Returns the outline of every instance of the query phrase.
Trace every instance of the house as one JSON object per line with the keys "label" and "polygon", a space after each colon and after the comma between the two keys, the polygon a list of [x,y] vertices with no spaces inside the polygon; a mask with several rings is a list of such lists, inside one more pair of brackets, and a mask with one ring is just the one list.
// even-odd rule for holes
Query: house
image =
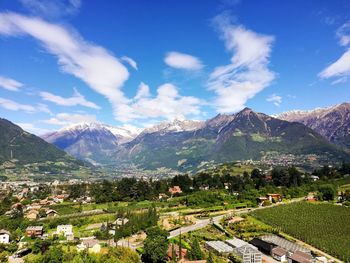
{"label": "house", "polygon": [[39,211],[32,209],[33,210],[29,210],[26,214],[25,217],[29,220],[37,220],[39,217]]}
{"label": "house", "polygon": [[248,244],[235,249],[235,253],[241,258],[243,263],[262,263],[262,253],[260,252],[256,249],[252,248],[252,246]]}
{"label": "house", "polygon": [[182,191],[180,187],[181,186],[172,186],[174,187],[170,187],[168,191],[170,191],[168,192],[172,194],[170,195],[181,194],[182,192]]}
{"label": "house", "polygon": [[57,216],[59,214],[54,210],[50,209],[46,211],[46,217],[48,218],[52,218]]}
{"label": "house", "polygon": [[234,253],[240,258],[241,258],[243,263],[261,263],[262,261],[262,255],[255,246],[254,246],[243,240],[236,238],[230,240],[226,240],[225,243],[234,248]]}
{"label": "house", "polygon": [[91,239],[84,239],[81,244],[77,245],[77,248],[78,252],[82,251],[86,249],[87,249],[89,253],[100,253],[101,247],[98,240],[97,239],[93,239],[89,238]]}
{"label": "house", "polygon": [[62,203],[64,201],[65,195],[58,195],[53,197],[54,202],[58,203]]}
{"label": "house", "polygon": [[313,259],[313,257],[309,254],[301,251],[297,251],[291,255],[288,259],[288,263],[312,263]]}
{"label": "house", "polygon": [[43,233],[43,226],[28,226],[26,229],[26,235],[28,236],[41,237]]}
{"label": "house", "polygon": [[272,193],[274,194],[269,193],[271,194],[267,194],[267,196],[270,202],[281,202],[282,200],[282,196],[280,194]]}
{"label": "house", "polygon": [[7,231],[3,229],[1,230],[0,231],[0,244],[9,244],[10,240],[10,232]]}
{"label": "house", "polygon": [[[176,257],[176,259],[180,259],[180,249],[178,245],[176,244],[169,244],[167,252],[167,257],[169,261],[172,261],[173,259],[173,250],[174,250]],[[181,248],[181,258],[185,258],[187,253],[187,249],[183,248]]]}
{"label": "house", "polygon": [[289,252],[285,249],[280,247],[277,247],[273,248],[271,252],[271,256],[276,260],[280,262],[283,262],[287,260],[287,252]]}
{"label": "house", "polygon": [[62,233],[65,237],[73,235],[73,226],[71,225],[58,225],[57,227],[56,234],[61,235]]}

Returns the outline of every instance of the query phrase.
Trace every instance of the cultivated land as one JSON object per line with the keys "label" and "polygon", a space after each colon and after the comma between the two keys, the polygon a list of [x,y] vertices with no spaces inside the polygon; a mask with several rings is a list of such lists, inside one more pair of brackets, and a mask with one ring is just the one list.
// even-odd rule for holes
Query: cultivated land
{"label": "cultivated land", "polygon": [[338,206],[331,204],[312,204],[304,202],[301,202],[254,211],[250,214],[264,222],[294,237],[304,241],[342,260],[347,261],[350,259],[350,210],[348,207]]}

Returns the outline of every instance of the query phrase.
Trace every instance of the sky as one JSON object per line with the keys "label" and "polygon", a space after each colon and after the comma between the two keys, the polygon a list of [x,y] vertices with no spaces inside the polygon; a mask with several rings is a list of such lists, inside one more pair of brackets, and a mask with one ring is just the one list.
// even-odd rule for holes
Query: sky
{"label": "sky", "polygon": [[246,107],[268,114],[276,114],[296,109],[307,110],[350,101],[350,1],[304,0],[216,0],[201,1],[191,0],[165,1],[159,0],[102,1],[66,0],[0,0],[0,117],[5,118],[38,135],[81,122],[97,121],[130,129],[147,127],[162,121],[178,119],[204,120],[222,114],[234,113]]}

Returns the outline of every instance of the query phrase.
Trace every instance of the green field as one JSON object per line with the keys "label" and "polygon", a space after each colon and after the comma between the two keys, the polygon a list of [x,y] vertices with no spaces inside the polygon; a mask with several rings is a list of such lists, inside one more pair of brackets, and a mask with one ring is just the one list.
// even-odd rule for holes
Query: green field
{"label": "green field", "polygon": [[251,213],[251,215],[264,222],[294,237],[312,245],[319,249],[328,253],[344,261],[350,261],[350,209],[347,207],[338,206],[331,204],[314,204],[303,202],[299,202],[255,211]]}

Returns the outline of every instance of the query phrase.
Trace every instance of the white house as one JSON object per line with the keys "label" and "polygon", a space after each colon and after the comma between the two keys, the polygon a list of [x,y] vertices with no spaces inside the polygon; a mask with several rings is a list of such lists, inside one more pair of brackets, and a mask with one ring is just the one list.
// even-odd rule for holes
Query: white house
{"label": "white house", "polygon": [[283,248],[279,247],[276,247],[271,250],[271,254],[274,259],[280,262],[284,262],[287,261],[287,250]]}
{"label": "white house", "polygon": [[0,243],[3,244],[9,244],[10,240],[10,233],[7,231],[3,229],[1,230],[0,231]]}
{"label": "white house", "polygon": [[73,226],[71,225],[59,225],[57,226],[57,230],[56,232],[58,235],[63,234],[65,237],[73,235]]}

